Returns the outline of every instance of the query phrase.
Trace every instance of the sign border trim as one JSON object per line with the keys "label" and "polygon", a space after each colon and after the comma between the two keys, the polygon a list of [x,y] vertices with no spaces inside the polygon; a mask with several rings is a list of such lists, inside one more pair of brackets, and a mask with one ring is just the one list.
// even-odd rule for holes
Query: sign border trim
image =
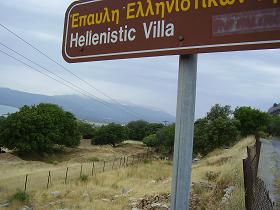
{"label": "sign border trim", "polygon": [[204,45],[200,45],[185,47],[168,48],[149,50],[142,50],[126,52],[112,53],[100,54],[96,55],[80,56],[73,57],[68,55],[67,50],[67,46],[68,36],[67,36],[69,28],[70,14],[71,12],[76,6],[95,2],[100,2],[104,0],[92,0],[90,1],[83,2],[76,4],[78,3],[73,2],[73,6],[69,9],[68,10],[67,24],[65,33],[64,52],[68,59],[73,60],[79,59],[94,58],[111,56],[126,55],[134,54],[149,53],[153,53],[165,51],[186,50],[194,49],[209,48],[227,47],[234,46],[252,45],[267,44],[271,44],[280,43],[280,40],[262,41],[252,42],[232,43],[224,44]]}

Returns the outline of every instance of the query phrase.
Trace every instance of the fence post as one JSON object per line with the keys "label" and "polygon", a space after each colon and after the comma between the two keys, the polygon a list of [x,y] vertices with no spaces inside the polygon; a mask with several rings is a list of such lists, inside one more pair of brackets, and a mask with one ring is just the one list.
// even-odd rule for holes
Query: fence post
{"label": "fence post", "polygon": [[49,185],[51,182],[51,172],[50,170],[48,176],[47,189],[49,189]]}
{"label": "fence post", "polygon": [[123,160],[123,164],[121,165],[125,166],[126,161],[126,157],[124,155]]}
{"label": "fence post", "polygon": [[106,162],[104,160],[103,165],[103,172],[105,172],[105,166]]}
{"label": "fence post", "polygon": [[65,184],[67,184],[68,172],[69,168],[67,166],[65,179]]}
{"label": "fence post", "polygon": [[122,157],[120,157],[120,166],[118,167],[121,167],[122,161]]}
{"label": "fence post", "polygon": [[115,158],[114,158],[112,166],[112,171],[114,168],[115,162]]}
{"label": "fence post", "polygon": [[83,169],[83,165],[81,165],[80,174],[80,178],[82,175]]}
{"label": "fence post", "polygon": [[95,168],[95,164],[93,160],[92,172],[92,176],[95,175],[96,176]]}
{"label": "fence post", "polygon": [[129,163],[129,157],[127,155],[126,163],[126,167],[128,167]]}
{"label": "fence post", "polygon": [[134,165],[134,155],[132,155],[132,165]]}
{"label": "fence post", "polygon": [[27,175],[26,173],[25,182],[24,192],[26,192],[28,179],[28,173]]}

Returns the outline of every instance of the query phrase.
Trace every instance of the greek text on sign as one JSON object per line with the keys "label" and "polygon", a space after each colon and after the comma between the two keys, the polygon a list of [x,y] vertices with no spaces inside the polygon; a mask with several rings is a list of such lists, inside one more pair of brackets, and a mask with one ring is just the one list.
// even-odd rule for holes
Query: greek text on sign
{"label": "greek text on sign", "polygon": [[77,1],[70,5],[66,13],[63,46],[63,55],[66,61],[71,62],[77,62],[101,60],[180,54],[201,53],[225,51],[260,49],[276,48],[280,48],[280,0],[137,0],[89,0],[85,1]]}

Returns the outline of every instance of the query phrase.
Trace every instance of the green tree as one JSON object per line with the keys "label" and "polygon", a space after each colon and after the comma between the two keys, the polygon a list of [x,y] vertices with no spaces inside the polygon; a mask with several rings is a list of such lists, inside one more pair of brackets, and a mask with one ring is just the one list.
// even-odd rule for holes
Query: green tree
{"label": "green tree", "polygon": [[239,125],[239,121],[232,119],[232,112],[230,106],[225,106],[215,105],[210,111],[205,118],[199,119],[195,122],[194,137],[194,154],[200,153],[205,155],[216,148],[227,146],[229,146],[237,141],[239,137],[239,131],[238,129]]}
{"label": "green tree", "polygon": [[271,123],[269,127],[270,127],[270,133],[274,136],[280,137],[280,116],[273,116],[272,119]]}
{"label": "green tree", "polygon": [[0,117],[0,150],[1,152],[1,147],[3,147],[3,141],[1,137],[2,130],[4,121],[5,121],[5,117],[1,116]]}
{"label": "green tree", "polygon": [[3,146],[9,149],[16,149],[20,153],[28,153],[37,152],[35,153],[50,152],[56,145],[74,147],[78,146],[80,142],[80,138],[76,118],[70,113],[65,111],[56,105],[50,104],[40,104],[36,106],[24,106],[19,111],[8,116],[2,124],[2,130],[0,134],[0,138],[2,141]]}
{"label": "green tree", "polygon": [[154,147],[155,148],[160,146],[158,145],[160,145],[158,140],[156,134],[152,134],[144,138],[143,142],[146,146],[150,147]]}
{"label": "green tree", "polygon": [[164,153],[172,154],[173,152],[175,136],[175,124],[171,125],[164,127],[157,132],[156,134],[158,141],[157,139],[159,146],[158,144],[159,150],[160,150]]}
{"label": "green tree", "polygon": [[239,120],[240,124],[239,128],[242,136],[254,135],[259,136],[260,131],[261,132],[267,132],[268,127],[270,123],[271,118],[268,113],[260,111],[261,110],[254,109],[250,107],[239,107],[234,111],[234,115],[235,119]]}
{"label": "green tree", "polygon": [[226,105],[227,106],[222,106],[218,104],[214,105],[211,109],[209,113],[208,111],[206,118],[209,120],[214,120],[218,118],[228,119],[233,112],[232,111],[230,106]]}
{"label": "green tree", "polygon": [[92,125],[86,122],[80,121],[78,121],[78,126],[79,132],[83,139],[91,139],[93,136],[95,131],[95,127]]}
{"label": "green tree", "polygon": [[108,144],[113,146],[114,147],[118,144],[122,142],[127,139],[127,131],[126,127],[123,126],[118,124],[112,123],[111,124],[103,126],[96,130],[92,139],[92,144],[97,145],[106,145]]}
{"label": "green tree", "polygon": [[159,130],[164,127],[164,125],[160,123],[150,123],[146,125],[145,130],[145,136],[148,136],[152,134],[156,134],[158,130]]}
{"label": "green tree", "polygon": [[137,120],[139,121],[133,121],[128,123],[127,126],[129,134],[129,138],[132,140],[142,141],[146,135],[146,131],[147,127],[149,124],[148,122],[141,120]]}

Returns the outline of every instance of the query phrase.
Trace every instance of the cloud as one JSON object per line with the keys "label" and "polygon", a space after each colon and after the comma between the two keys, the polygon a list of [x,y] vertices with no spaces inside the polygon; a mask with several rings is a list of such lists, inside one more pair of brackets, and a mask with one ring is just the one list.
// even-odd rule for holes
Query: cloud
{"label": "cloud", "polygon": [[42,14],[55,15],[64,15],[63,11],[66,11],[66,6],[71,4],[72,0],[59,0],[51,1],[51,3],[50,4],[50,0],[23,0],[25,1],[19,0],[10,0],[8,1],[2,1],[0,4],[1,5],[11,8],[16,8],[25,11]]}

